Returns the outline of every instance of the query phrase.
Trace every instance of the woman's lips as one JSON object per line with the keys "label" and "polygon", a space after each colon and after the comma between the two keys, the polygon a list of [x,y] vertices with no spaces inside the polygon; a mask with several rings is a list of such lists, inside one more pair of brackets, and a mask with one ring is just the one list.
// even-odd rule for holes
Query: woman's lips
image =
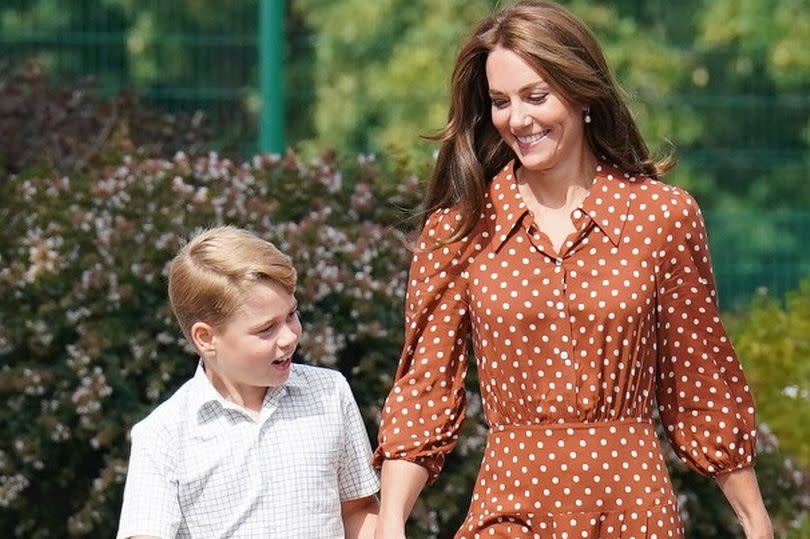
{"label": "woman's lips", "polygon": [[549,134],[550,130],[545,130],[540,132],[529,135],[521,136],[514,136],[521,150],[526,150],[530,148],[537,143],[545,138]]}

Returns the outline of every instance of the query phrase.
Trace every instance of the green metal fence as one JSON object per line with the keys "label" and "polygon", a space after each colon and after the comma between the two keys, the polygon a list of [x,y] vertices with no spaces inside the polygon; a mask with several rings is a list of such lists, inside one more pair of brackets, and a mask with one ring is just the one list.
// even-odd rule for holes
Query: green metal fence
{"label": "green metal fence", "polygon": [[[258,74],[260,62],[260,2],[270,6],[265,22],[279,14],[271,8],[283,2],[279,0],[241,0],[237,2],[207,2],[147,0],[131,1],[71,0],[67,2],[44,0],[5,0],[0,7],[0,61],[12,64],[31,59],[41,63],[55,82],[92,77],[104,92],[114,92],[126,87],[134,88],[142,100],[169,111],[204,111],[216,132],[215,146],[235,148],[248,152],[257,150],[258,120],[262,102]],[[283,40],[279,40],[278,49],[284,48]]]}
{"label": "green metal fence", "polygon": [[810,252],[808,240],[810,233],[810,211],[741,211],[709,211],[705,216],[721,306],[725,309],[736,309],[744,306],[758,291],[765,291],[774,296],[779,297],[796,288],[801,280],[810,278]]}

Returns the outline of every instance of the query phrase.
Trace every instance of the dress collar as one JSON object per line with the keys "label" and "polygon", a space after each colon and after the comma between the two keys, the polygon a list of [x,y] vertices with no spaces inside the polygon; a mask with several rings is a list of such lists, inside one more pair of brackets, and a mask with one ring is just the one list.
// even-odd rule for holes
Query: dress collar
{"label": "dress collar", "polygon": [[[571,211],[575,225],[579,225],[578,220],[589,218],[610,240],[614,246],[618,246],[622,238],[624,226],[628,218],[629,210],[633,197],[630,192],[629,184],[638,180],[629,174],[622,172],[615,167],[599,163],[589,192],[578,208]],[[493,237],[496,243],[496,249],[499,249],[509,236],[514,228],[529,211],[519,192],[514,167],[516,161],[512,160],[495,176],[489,186],[485,201],[485,214],[495,225]]]}

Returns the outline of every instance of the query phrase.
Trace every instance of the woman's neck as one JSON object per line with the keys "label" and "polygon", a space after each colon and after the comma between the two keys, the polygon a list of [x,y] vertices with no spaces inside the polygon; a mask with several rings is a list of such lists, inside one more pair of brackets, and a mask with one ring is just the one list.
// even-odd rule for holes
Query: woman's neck
{"label": "woman's neck", "polygon": [[551,209],[558,209],[578,204],[590,188],[595,175],[598,162],[596,158],[589,152],[580,160],[571,160],[570,164],[561,164],[548,171],[530,171],[522,166],[517,172],[518,181],[531,191],[539,204]]}

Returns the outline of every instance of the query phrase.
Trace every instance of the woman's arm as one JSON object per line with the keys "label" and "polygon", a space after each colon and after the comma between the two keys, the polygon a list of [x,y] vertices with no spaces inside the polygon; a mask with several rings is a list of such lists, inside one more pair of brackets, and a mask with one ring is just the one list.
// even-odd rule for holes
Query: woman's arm
{"label": "woman's arm", "polygon": [[774,535],[769,517],[765,508],[754,472],[751,466],[720,475],[714,478],[740,520],[747,539],[773,539]]}
{"label": "woman's arm", "polygon": [[419,494],[426,484],[428,477],[428,471],[420,465],[405,460],[387,460],[382,464],[381,479],[381,507],[374,539],[405,539],[404,529],[407,519],[411,512]]}
{"label": "woman's arm", "polygon": [[379,432],[379,443],[373,458],[373,465],[381,469],[381,509],[375,538],[380,539],[403,539],[406,522],[423,487],[437,478],[446,457],[455,447],[466,411],[465,375],[467,366],[467,347],[470,335],[471,316],[468,301],[466,268],[478,243],[467,238],[439,246],[436,242],[447,237],[458,220],[456,210],[442,209],[433,213],[424,227],[409,271],[405,313],[405,338],[394,384],[382,409]]}

